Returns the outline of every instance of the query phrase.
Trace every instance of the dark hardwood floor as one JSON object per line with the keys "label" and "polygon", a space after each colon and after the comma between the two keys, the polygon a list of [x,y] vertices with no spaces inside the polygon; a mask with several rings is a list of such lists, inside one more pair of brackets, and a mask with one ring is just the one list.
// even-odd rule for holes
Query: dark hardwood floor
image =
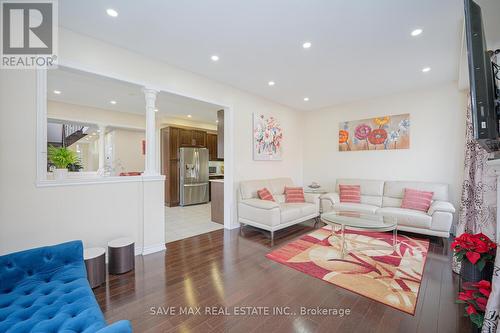
{"label": "dark hardwood floor", "polygon": [[[463,317],[463,307],[454,303],[458,290],[458,276],[452,273],[447,240],[431,238],[430,249],[422,283],[415,316],[407,314],[312,277],[267,259],[265,255],[272,250],[267,235],[250,228],[245,228],[241,237],[238,230],[228,231],[220,230],[167,244],[167,252],[136,257],[136,270],[119,276],[109,276],[107,284],[95,289],[95,294],[108,322],[130,318],[135,332],[354,332],[426,332],[470,332],[469,320]],[[296,315],[267,316],[251,315],[205,315],[205,307],[228,307],[232,312],[234,307],[289,307]],[[308,222],[277,233],[274,248],[279,247],[313,229],[313,224]],[[300,306],[311,308],[317,307],[350,309],[350,315],[341,317],[305,315],[300,316]],[[179,307],[201,307],[201,314],[179,314]],[[172,315],[164,313],[173,306],[178,314]]]}

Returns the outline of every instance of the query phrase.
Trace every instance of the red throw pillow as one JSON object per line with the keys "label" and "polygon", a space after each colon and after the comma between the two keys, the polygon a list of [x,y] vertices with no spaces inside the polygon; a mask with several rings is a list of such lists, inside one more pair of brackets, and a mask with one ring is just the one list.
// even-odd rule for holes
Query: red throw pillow
{"label": "red throw pillow", "polygon": [[304,203],[305,201],[304,192],[302,187],[285,187],[285,202],[288,203]]}
{"label": "red throw pillow", "polygon": [[401,208],[411,209],[426,212],[428,211],[432,201],[433,196],[433,192],[416,190],[414,189],[405,188],[404,196],[402,201]]}
{"label": "red throw pillow", "polygon": [[361,200],[360,185],[339,185],[339,192],[340,202],[355,203],[361,203]]}
{"label": "red throw pillow", "polygon": [[264,188],[262,189],[257,191],[258,195],[261,200],[275,201],[273,196],[270,191],[266,188]]}

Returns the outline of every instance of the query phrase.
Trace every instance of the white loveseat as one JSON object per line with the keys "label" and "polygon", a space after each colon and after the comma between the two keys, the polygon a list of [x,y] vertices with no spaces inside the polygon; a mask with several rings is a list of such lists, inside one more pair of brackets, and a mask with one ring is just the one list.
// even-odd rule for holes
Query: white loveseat
{"label": "white loveseat", "polygon": [[[277,178],[273,179],[244,181],[240,182],[238,197],[238,221],[243,225],[250,225],[265,230],[270,231],[272,241],[274,238],[274,232],[292,225],[305,221],[318,218],[320,205],[319,194],[315,194],[305,193],[305,203],[286,203],[285,200],[284,190],[286,186],[291,187],[295,186],[293,182],[290,178]],[[268,201],[259,199],[257,191],[264,188],[268,188],[276,201]]]}
{"label": "white loveseat", "polygon": [[[449,201],[448,190],[448,184],[420,182],[401,181],[366,180],[362,179],[338,179],[336,185],[336,192],[328,193],[321,196],[321,207],[323,213],[333,210],[347,210],[361,212],[374,213],[386,216],[394,216],[398,218],[398,230],[406,231],[448,238],[453,219],[454,207]],[[433,200],[428,212],[401,208],[401,204],[403,197],[405,188],[409,188],[414,189],[433,192]],[[352,185],[360,185],[361,195],[361,203],[341,203],[339,199],[339,184]]]}

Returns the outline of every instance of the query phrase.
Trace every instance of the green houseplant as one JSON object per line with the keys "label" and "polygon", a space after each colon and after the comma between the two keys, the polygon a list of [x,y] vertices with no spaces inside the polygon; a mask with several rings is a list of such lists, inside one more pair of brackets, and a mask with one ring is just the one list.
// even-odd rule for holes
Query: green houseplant
{"label": "green houseplant", "polygon": [[78,163],[78,158],[75,152],[64,147],[57,148],[53,146],[48,146],[48,159],[56,168],[54,171],[55,178],[59,180],[64,178],[68,171],[68,165]]}

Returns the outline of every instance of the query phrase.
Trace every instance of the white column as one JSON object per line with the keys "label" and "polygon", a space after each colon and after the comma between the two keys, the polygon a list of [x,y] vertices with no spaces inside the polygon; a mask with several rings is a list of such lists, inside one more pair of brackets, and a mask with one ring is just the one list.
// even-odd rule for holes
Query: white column
{"label": "white column", "polygon": [[100,173],[104,174],[105,160],[105,136],[106,126],[102,124],[99,124],[98,127],[99,131],[98,144],[98,155],[99,167],[98,169]]}
{"label": "white column", "polygon": [[156,157],[156,126],[155,119],[156,115],[155,110],[155,106],[156,98],[158,91],[153,89],[145,88],[143,90],[145,96],[146,106],[146,145],[145,168],[144,175],[154,176],[159,175],[157,168]]}

